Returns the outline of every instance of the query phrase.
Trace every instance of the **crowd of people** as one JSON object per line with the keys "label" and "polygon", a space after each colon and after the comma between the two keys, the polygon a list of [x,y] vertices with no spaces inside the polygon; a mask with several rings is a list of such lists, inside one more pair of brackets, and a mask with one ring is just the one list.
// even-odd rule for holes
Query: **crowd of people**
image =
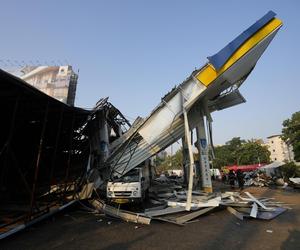
{"label": "crowd of people", "polygon": [[245,179],[244,181],[244,174],[241,170],[237,170],[236,173],[232,170],[230,170],[228,174],[222,173],[222,181],[225,183],[229,183],[232,189],[236,188],[235,187],[236,182],[241,190],[244,188]]}

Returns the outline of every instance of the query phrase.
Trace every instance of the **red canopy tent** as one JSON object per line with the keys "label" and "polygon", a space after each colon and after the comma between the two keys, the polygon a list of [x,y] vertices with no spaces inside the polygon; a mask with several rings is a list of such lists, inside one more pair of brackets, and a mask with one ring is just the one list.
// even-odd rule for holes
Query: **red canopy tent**
{"label": "red canopy tent", "polygon": [[241,170],[243,172],[252,171],[257,169],[267,164],[262,163],[264,164],[260,164],[244,165],[239,165],[225,166],[224,168],[228,170],[232,170],[236,172],[237,170]]}

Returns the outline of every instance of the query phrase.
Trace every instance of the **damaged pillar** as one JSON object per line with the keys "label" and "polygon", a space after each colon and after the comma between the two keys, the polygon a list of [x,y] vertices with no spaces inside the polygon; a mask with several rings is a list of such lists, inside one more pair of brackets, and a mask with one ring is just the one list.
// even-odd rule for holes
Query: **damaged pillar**
{"label": "damaged pillar", "polygon": [[196,127],[197,139],[197,143],[196,143],[199,154],[199,162],[201,171],[202,183],[202,187],[205,192],[212,192],[212,186],[210,170],[209,161],[209,152],[207,142],[205,127],[204,122],[204,117],[202,116],[198,123]]}
{"label": "damaged pillar", "polygon": [[110,128],[107,122],[107,109],[100,109],[95,112],[90,118],[88,125],[89,134],[90,150],[90,154],[89,161],[87,169],[89,174],[88,177],[88,181],[94,183],[95,188],[99,188],[104,182],[104,181],[108,179],[110,174],[109,169],[106,168],[105,163],[109,155],[109,144]]}
{"label": "damaged pillar", "polygon": [[102,165],[107,159],[109,155],[109,126],[107,122],[106,114],[106,110],[102,110],[104,111],[101,111],[99,119],[99,129],[100,151],[100,164]]}

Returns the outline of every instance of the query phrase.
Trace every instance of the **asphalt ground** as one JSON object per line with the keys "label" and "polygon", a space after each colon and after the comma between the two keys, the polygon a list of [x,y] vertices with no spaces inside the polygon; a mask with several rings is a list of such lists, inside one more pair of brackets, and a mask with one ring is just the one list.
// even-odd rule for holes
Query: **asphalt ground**
{"label": "asphalt ground", "polygon": [[300,249],[300,192],[295,190],[288,190],[250,187],[244,190],[250,192],[256,197],[272,197],[279,201],[291,204],[292,209],[287,211],[278,217],[270,221],[247,219],[240,221],[227,211],[223,210],[214,211],[210,214],[199,217],[197,221],[181,227],[167,222],[151,221],[151,225],[143,225],[125,222],[112,218],[108,218],[103,215],[96,215],[82,210],[77,207],[72,208],[51,218],[41,222],[0,242],[0,249],[103,249],[107,250],[112,249],[214,249],[253,249],[257,250],[262,249]]}

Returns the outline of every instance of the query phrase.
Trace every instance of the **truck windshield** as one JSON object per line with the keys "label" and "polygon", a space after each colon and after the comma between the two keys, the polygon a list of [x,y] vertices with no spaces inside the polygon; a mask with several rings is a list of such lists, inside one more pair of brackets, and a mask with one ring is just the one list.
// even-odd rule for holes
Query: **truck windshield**
{"label": "truck windshield", "polygon": [[113,181],[116,182],[138,182],[139,180],[139,169],[133,169],[131,170],[123,176]]}

